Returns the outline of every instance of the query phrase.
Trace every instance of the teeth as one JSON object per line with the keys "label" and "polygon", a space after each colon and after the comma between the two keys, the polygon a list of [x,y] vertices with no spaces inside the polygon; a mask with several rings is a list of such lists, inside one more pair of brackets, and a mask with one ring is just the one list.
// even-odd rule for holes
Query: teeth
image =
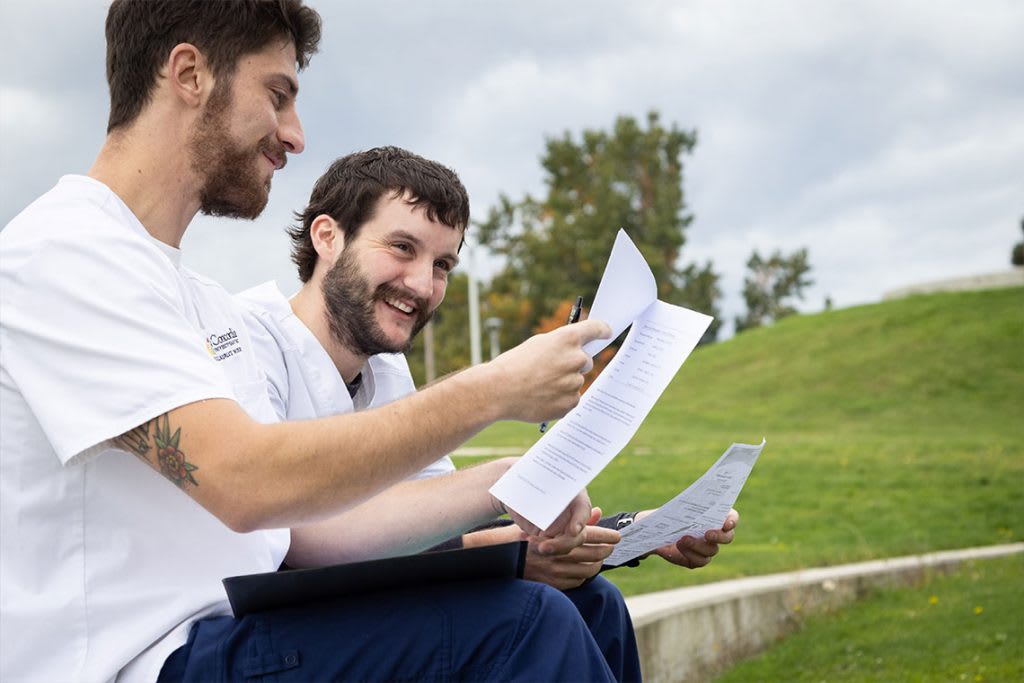
{"label": "teeth", "polygon": [[413,312],[414,308],[402,302],[392,299],[388,298],[384,300],[390,305],[408,314]]}

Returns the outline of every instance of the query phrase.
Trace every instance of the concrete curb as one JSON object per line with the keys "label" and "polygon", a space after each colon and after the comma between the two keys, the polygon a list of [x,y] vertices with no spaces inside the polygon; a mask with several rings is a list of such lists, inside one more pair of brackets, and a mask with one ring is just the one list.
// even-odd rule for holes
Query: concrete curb
{"label": "concrete curb", "polygon": [[902,298],[913,295],[941,292],[972,291],[978,290],[1017,287],[1024,286],[1024,267],[1015,266],[1011,270],[921,283],[884,292],[882,298],[886,300]]}
{"label": "concrete curb", "polygon": [[965,561],[1000,557],[1024,552],[1024,542],[911,556],[746,578],[629,597],[626,601],[635,626],[645,681],[652,683],[675,681],[705,681],[722,672],[738,661],[762,651],[798,627],[806,616],[835,608],[859,598],[875,587],[907,585],[921,581],[927,571],[949,572]]}

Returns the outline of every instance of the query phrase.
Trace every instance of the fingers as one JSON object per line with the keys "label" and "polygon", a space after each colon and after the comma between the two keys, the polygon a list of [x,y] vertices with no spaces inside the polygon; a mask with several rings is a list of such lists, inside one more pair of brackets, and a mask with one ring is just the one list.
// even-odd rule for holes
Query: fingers
{"label": "fingers", "polygon": [[578,536],[582,538],[582,534],[588,524],[588,520],[592,518],[594,509],[591,505],[586,489],[582,489],[567,506],[551,526],[543,532],[543,536],[553,538],[559,536]]}
{"label": "fingers", "polygon": [[621,539],[621,535],[619,531],[612,529],[596,526],[587,526],[584,535],[584,543],[589,544],[605,544],[611,547],[618,543]]}
{"label": "fingers", "polygon": [[592,360],[582,347],[585,342],[610,331],[606,324],[595,320],[563,327],[544,334],[536,335],[491,361],[486,373],[497,372],[497,379],[489,382],[489,386],[501,388],[495,392],[495,398],[502,406],[500,413],[510,418],[531,422],[559,419],[578,405],[585,372],[592,368]]}
{"label": "fingers", "polygon": [[560,331],[565,330],[567,334],[575,335],[574,338],[580,346],[584,345],[596,339],[608,339],[611,335],[611,328],[603,321],[595,319],[588,319],[578,323],[558,329]]}
{"label": "fingers", "polygon": [[587,355],[583,366],[580,370],[581,375],[585,375],[592,370],[594,365],[592,357],[588,356]]}
{"label": "fingers", "polygon": [[522,530],[525,535],[530,536],[536,536],[540,535],[542,530],[528,520],[515,510],[507,507],[502,504],[502,506],[507,512],[512,521]]}
{"label": "fingers", "polygon": [[574,535],[562,535],[552,538],[542,538],[538,539],[537,548],[538,552],[543,555],[562,555],[566,554],[582,545],[585,537],[584,530],[581,529],[579,533]]}
{"label": "fingers", "polygon": [[531,547],[537,554],[548,555],[567,562],[600,562],[608,557],[621,537],[618,531],[595,526],[587,526],[583,533],[581,542],[574,546],[564,537],[552,539],[540,537],[531,538]]}
{"label": "fingers", "polygon": [[524,574],[524,578],[545,583],[561,590],[567,590],[578,587],[585,581],[600,572],[601,563],[578,563],[554,562],[542,559],[538,562],[531,562],[532,557],[528,556]]}
{"label": "fingers", "polygon": [[571,564],[587,564],[596,563],[600,564],[610,555],[614,548],[614,545],[604,544],[585,544],[572,549],[568,554],[560,556],[556,556],[552,558],[555,562],[568,565]]}
{"label": "fingers", "polygon": [[732,542],[735,536],[735,531],[710,530],[705,533],[704,540],[709,543],[714,544],[728,544]]}
{"label": "fingers", "polygon": [[720,530],[710,530],[705,533],[705,540],[711,543],[726,544],[731,543],[734,538],[739,519],[739,514],[735,509],[731,509],[728,515]]}
{"label": "fingers", "polygon": [[738,511],[734,509],[730,509],[722,528],[723,531],[730,531],[736,528],[739,522],[739,515]]}
{"label": "fingers", "polygon": [[[586,544],[575,547],[565,554],[555,555],[542,554],[539,547],[548,541],[537,539],[530,539],[530,551],[527,555],[524,577],[530,580],[543,582],[562,590],[574,588],[599,572],[603,562],[612,551],[614,546],[609,544]],[[588,527],[588,531],[594,527]]]}

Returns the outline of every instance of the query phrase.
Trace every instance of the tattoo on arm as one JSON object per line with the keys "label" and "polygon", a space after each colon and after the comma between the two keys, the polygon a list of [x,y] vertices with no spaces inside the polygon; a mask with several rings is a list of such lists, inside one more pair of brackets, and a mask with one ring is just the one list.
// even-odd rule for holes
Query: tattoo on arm
{"label": "tattoo on arm", "polygon": [[115,445],[122,449],[135,455],[144,460],[149,461],[148,452],[150,450],[149,437],[149,427],[152,421],[143,424],[118,437],[114,441]]}
{"label": "tattoo on arm", "polygon": [[[198,486],[198,482],[193,474],[199,467],[187,461],[184,453],[180,450],[181,428],[177,428],[172,434],[167,413],[127,432],[114,440],[115,445],[156,466],[163,475],[184,491],[189,485]],[[148,454],[154,446],[156,450],[156,459],[155,464]]]}

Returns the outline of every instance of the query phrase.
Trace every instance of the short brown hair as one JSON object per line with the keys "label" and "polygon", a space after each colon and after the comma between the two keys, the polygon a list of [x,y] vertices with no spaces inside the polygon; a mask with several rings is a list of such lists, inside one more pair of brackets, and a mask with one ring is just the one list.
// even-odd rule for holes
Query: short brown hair
{"label": "short brown hair", "polygon": [[291,39],[295,45],[298,68],[303,69],[317,50],[321,34],[320,17],[316,11],[303,5],[301,0],[113,0],[106,21],[107,59],[107,78],[112,100],[107,132],[135,121],[151,97],[159,70],[173,47],[183,42],[193,44],[207,57],[215,78],[230,82],[240,57],[260,50],[276,40]]}
{"label": "short brown hair", "polygon": [[315,184],[305,211],[296,212],[297,225],[287,230],[292,242],[292,259],[298,267],[300,281],[308,282],[313,273],[318,256],[312,244],[310,233],[312,223],[320,215],[328,215],[341,226],[347,242],[355,237],[363,225],[372,218],[379,199],[388,192],[396,196],[408,195],[410,203],[425,210],[429,219],[463,231],[468,225],[470,212],[468,195],[464,186],[453,170],[398,147],[380,147],[338,158]]}

